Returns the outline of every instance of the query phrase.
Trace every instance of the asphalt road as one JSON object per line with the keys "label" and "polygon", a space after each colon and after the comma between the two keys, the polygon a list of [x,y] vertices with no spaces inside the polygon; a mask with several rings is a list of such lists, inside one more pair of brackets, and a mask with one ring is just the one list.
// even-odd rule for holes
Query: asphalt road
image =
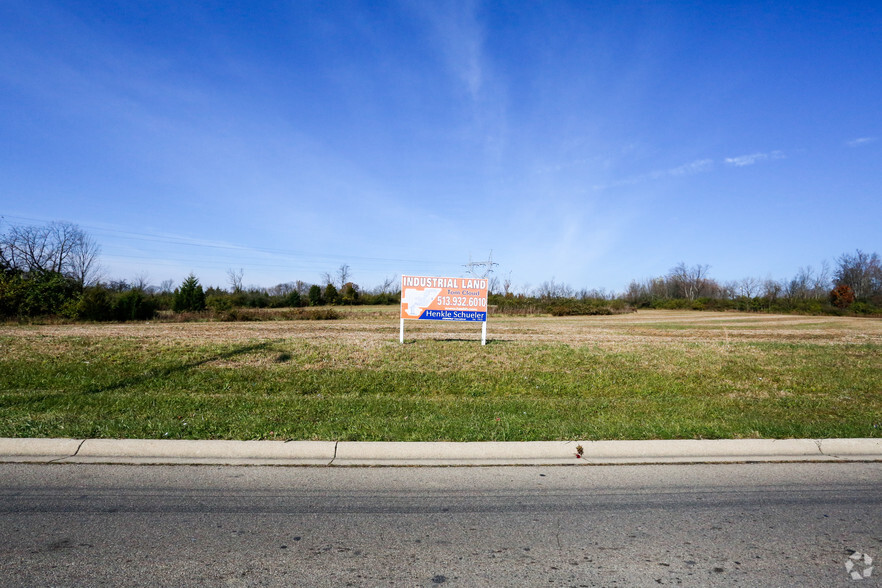
{"label": "asphalt road", "polygon": [[[882,570],[853,581],[845,565],[854,551],[882,559],[882,463],[816,464],[789,464],[444,468],[358,468],[48,465],[0,464],[0,586],[190,585],[231,586],[868,586],[878,585]],[[863,559],[852,562],[852,572],[869,570]]]}

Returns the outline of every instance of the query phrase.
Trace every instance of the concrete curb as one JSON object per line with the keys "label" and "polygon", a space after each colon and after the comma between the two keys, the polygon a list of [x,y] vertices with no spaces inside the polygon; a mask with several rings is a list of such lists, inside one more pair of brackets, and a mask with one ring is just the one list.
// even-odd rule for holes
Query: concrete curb
{"label": "concrete curb", "polygon": [[560,465],[576,463],[576,442],[541,441],[537,442],[409,442],[405,443],[387,442],[339,442],[333,466],[371,465],[476,465]]}
{"label": "concrete curb", "polygon": [[25,457],[38,457],[54,459],[76,454],[83,440],[50,438],[0,438],[0,458]]}
{"label": "concrete curb", "polygon": [[254,464],[329,465],[334,458],[336,443],[319,441],[242,441],[220,440],[212,441],[190,440],[89,439],[22,439],[0,438],[0,462],[109,463],[132,464]]}
{"label": "concrete curb", "polygon": [[[563,465],[783,462],[807,461],[826,462],[863,461],[882,461],[882,439],[786,439],[627,441],[462,442],[400,442],[264,441],[133,440],[92,439],[28,439],[0,438],[0,462],[15,463],[207,464],[224,465],[415,466]],[[577,458],[579,446],[583,453]]]}
{"label": "concrete curb", "polygon": [[141,463],[176,463],[183,461],[190,463],[261,463],[294,462],[301,465],[329,465],[334,458],[335,442],[307,441],[240,441],[226,440],[210,441],[188,440],[124,440],[94,439],[85,441],[76,456],[67,461],[90,462]]}

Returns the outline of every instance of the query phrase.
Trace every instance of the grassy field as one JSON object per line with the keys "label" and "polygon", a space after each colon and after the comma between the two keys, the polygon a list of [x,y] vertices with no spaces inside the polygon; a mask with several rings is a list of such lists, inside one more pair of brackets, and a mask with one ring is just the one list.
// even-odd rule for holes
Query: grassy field
{"label": "grassy field", "polygon": [[878,319],[782,316],[731,313],[648,311],[611,317],[490,317],[487,346],[480,346],[480,325],[408,321],[405,345],[398,344],[397,306],[344,310],[342,319],[329,321],[158,323],[86,325],[0,326],[0,437],[385,440],[495,440],[852,437],[882,437],[882,322]]}

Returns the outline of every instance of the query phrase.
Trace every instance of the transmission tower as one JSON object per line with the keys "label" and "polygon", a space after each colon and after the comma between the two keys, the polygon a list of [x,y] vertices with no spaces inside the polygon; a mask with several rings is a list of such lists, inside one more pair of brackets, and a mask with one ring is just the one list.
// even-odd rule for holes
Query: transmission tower
{"label": "transmission tower", "polygon": [[482,279],[486,279],[489,274],[493,272],[493,267],[498,265],[498,263],[492,261],[492,249],[486,261],[473,261],[470,254],[468,263],[463,265],[466,269],[466,273],[474,277]]}

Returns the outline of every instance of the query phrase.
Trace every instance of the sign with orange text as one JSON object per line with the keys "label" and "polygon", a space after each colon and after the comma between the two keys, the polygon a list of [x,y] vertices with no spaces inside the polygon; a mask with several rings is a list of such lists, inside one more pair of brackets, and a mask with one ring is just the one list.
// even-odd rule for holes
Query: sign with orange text
{"label": "sign with orange text", "polygon": [[401,289],[401,319],[464,321],[487,322],[488,279],[475,278],[428,277],[422,276],[402,276]]}

